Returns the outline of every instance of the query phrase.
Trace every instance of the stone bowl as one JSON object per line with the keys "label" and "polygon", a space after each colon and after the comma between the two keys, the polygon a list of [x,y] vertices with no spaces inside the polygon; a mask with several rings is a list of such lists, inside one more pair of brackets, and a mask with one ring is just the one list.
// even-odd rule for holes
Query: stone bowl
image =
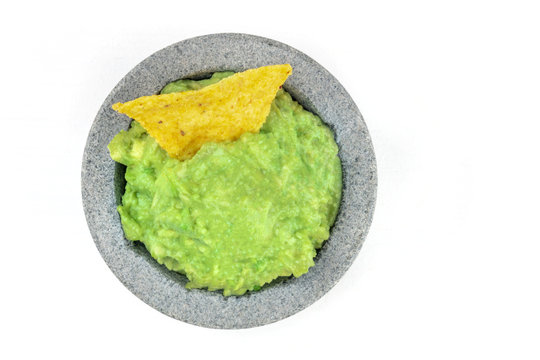
{"label": "stone bowl", "polygon": [[[244,34],[225,33],[202,36],[178,42],[155,53],[140,63],[121,80],[107,97],[97,115],[89,133],[82,163],[82,196],[84,209],[89,228],[98,249],[110,269],[129,290],[147,304],[167,315],[185,322],[209,328],[249,328],[274,322],[295,314],[312,304],[332,288],[350,266],[357,255],[368,232],[374,209],[377,185],[375,156],[367,128],[356,105],[337,79],[311,58],[288,45],[262,37]],[[109,156],[107,145],[119,131],[129,129],[130,119],[113,111],[111,105],[117,102],[124,102],[145,95],[156,94],[169,82],[182,78],[202,78],[214,72],[227,70],[240,71],[261,66],[288,62],[294,69],[283,87],[303,106],[320,117],[334,131],[343,168],[343,194],[339,212],[329,238],[317,254],[314,266],[302,277],[282,279],[265,286],[259,291],[240,296],[224,297],[221,292],[212,292],[200,289],[189,290],[185,288],[187,277],[171,271],[156,262],[141,243],[126,240],[116,208],[124,191],[124,167],[115,163]]]}

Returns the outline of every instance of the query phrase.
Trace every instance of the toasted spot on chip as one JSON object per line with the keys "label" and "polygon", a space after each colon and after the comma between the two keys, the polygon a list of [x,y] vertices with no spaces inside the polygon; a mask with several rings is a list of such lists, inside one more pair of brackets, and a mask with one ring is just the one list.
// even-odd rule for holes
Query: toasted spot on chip
{"label": "toasted spot on chip", "polygon": [[246,132],[258,132],[268,116],[271,104],[278,90],[292,72],[292,67],[288,64],[259,67],[235,74],[207,87],[197,90],[141,97],[125,103],[115,103],[113,109],[130,117],[139,122],[146,130],[170,156],[184,161],[195,155],[204,143],[235,140]]}

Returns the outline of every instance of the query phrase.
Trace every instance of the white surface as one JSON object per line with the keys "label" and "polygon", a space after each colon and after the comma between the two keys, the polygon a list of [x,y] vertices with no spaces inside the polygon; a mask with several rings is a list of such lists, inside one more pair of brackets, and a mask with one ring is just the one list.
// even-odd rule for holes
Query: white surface
{"label": "white surface", "polygon": [[[305,5],[295,2],[233,2],[172,1],[152,9],[158,2],[129,1],[118,5],[105,2],[13,2],[4,3],[0,17],[2,54],[0,58],[2,142],[2,239],[0,315],[0,359],[149,358],[243,358],[262,359],[311,358],[410,359],[538,359],[540,355],[540,264],[538,135],[540,116],[540,14],[537,1],[361,1],[356,7],[335,1]],[[358,104],[373,137],[379,168],[379,189],[374,221],[365,246],[350,270],[332,291],[311,307],[290,318],[265,327],[239,331],[223,331],[200,328],[171,319],[145,305],[121,285],[102,260],[91,239],[83,214],[80,196],[80,164],[86,136],[99,106],[116,83],[136,64],[158,49],[188,37],[217,32],[244,32],[269,37],[289,44],[315,58],[341,81]]]}

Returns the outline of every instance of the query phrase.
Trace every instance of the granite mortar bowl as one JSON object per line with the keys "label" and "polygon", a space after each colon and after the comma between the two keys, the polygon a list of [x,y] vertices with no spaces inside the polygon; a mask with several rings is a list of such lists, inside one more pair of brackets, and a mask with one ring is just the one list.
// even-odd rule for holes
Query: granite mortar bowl
{"label": "granite mortar bowl", "polygon": [[[276,41],[251,35],[226,33],[202,36],[178,42],[155,53],[140,63],[123,78],[107,97],[98,113],[89,133],[82,164],[82,196],[85,215],[96,246],[110,269],[128,289],[147,304],[167,315],[185,322],[209,328],[248,328],[275,322],[303,310],[329,291],[348,269],[358,253],[369,229],[374,209],[377,185],[375,156],[367,128],[356,105],[340,83],[324,68],[306,55],[291,47]],[[131,119],[112,110],[111,105],[146,95],[156,94],[169,82],[182,78],[200,78],[217,71],[241,71],[266,65],[288,63],[293,66],[293,72],[283,87],[305,108],[318,115],[334,132],[343,168],[343,194],[339,212],[329,238],[318,253],[313,267],[302,277],[276,280],[259,291],[240,296],[224,297],[220,291],[212,292],[202,289],[189,290],[184,287],[188,279],[183,275],[170,271],[155,261],[140,242],[132,242],[125,239],[117,209],[125,184],[123,177],[125,169],[110,159],[107,145],[120,130],[128,130]]]}

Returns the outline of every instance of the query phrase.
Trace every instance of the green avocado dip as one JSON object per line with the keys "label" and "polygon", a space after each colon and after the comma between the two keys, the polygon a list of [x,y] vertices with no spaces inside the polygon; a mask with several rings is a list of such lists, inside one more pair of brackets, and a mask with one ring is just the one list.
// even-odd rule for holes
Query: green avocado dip
{"label": "green avocado dip", "polygon": [[[127,240],[143,242],[153,258],[170,269],[186,275],[189,280],[187,288],[206,288],[211,291],[222,290],[224,295],[241,295],[248,291],[255,291],[278,277],[305,274],[314,263],[315,252],[329,236],[329,230],[335,219],[340,202],[342,187],[341,165],[332,132],[317,116],[305,110],[284,90],[279,90],[272,104],[270,112],[259,134],[245,133],[235,142],[205,143],[192,159],[181,161],[171,158],[137,122],[133,121],[129,130],[120,132],[108,145],[112,159],[126,166],[126,186],[121,205],[118,209]],[[210,80],[180,80],[166,86],[161,93],[195,90],[214,83],[234,73],[214,73]]]}

